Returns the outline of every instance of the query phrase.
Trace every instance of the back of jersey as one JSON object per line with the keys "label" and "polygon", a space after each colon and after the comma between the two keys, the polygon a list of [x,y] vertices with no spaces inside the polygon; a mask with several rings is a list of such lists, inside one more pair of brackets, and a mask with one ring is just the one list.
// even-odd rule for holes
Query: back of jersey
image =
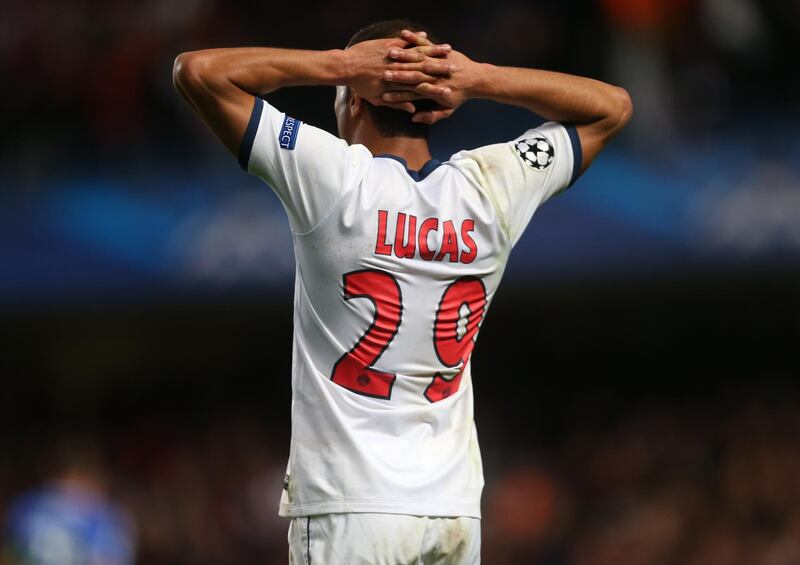
{"label": "back of jersey", "polygon": [[242,164],[266,180],[282,200],[293,228],[297,266],[294,317],[292,440],[281,515],[299,516],[339,512],[379,512],[434,516],[479,516],[483,474],[474,422],[470,354],[512,248],[537,206],[575,178],[575,135],[559,124],[548,124],[512,142],[456,154],[444,165],[431,160],[420,172],[408,171],[401,158],[387,155],[374,157],[364,146],[352,145],[282,114],[258,99],[242,148]]}

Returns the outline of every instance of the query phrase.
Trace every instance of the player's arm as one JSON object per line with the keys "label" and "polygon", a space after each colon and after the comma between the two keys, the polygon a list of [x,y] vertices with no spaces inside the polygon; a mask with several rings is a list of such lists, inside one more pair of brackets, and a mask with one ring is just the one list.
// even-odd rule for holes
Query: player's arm
{"label": "player's arm", "polygon": [[[393,102],[412,101],[421,98],[432,98],[441,104],[442,108],[416,114],[413,120],[433,123],[452,114],[455,109],[468,99],[486,99],[527,108],[548,120],[575,125],[581,142],[583,156],[580,171],[584,171],[603,148],[622,128],[632,116],[632,101],[624,89],[592,79],[555,72],[534,69],[505,67],[475,62],[460,52],[452,51],[447,58],[455,67],[450,77],[416,84],[413,76],[402,71],[387,70],[386,79],[405,91],[384,93],[384,100]],[[390,57],[397,61],[417,60],[417,55],[411,50],[390,49]],[[423,44],[425,40],[412,33],[404,33],[403,38]]]}
{"label": "player's arm", "polygon": [[[213,49],[182,53],[176,58],[173,70],[173,81],[177,90],[226,147],[236,156],[252,112],[255,96],[261,96],[283,87],[311,85],[347,85],[371,103],[394,106],[413,113],[414,107],[412,103],[383,101],[381,95],[387,87],[382,74],[393,62],[386,57],[390,48],[402,49],[409,45],[402,39],[384,39],[359,43],[346,50],[313,51],[273,48],[239,48]],[[431,59],[403,69],[419,81],[432,80],[449,73],[451,65],[442,60]],[[445,55],[451,49],[445,45],[427,45],[425,55],[435,57]]]}

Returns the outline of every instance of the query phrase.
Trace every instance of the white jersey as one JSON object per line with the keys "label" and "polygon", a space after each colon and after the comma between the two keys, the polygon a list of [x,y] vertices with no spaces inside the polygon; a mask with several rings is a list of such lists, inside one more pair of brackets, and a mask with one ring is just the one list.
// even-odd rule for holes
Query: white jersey
{"label": "white jersey", "polygon": [[240,152],[240,163],[271,186],[287,210],[294,237],[296,264],[292,374],[292,435],[288,468],[280,509],[281,515],[294,517],[330,513],[359,512],[480,517],[480,498],[483,485],[482,465],[473,417],[472,379],[469,359],[478,331],[499,283],[511,249],[539,205],[574,181],[580,164],[580,147],[575,130],[552,122],[528,131],[514,141],[456,153],[446,163],[429,162],[418,172],[407,170],[403,159],[387,155],[373,156],[365,146],[349,144],[319,129],[285,115],[258,98]]}

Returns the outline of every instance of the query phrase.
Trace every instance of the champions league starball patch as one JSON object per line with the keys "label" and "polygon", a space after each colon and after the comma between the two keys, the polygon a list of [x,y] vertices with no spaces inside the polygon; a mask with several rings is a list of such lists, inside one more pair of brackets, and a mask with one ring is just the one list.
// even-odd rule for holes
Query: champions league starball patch
{"label": "champions league starball patch", "polygon": [[522,160],[529,166],[537,170],[544,170],[553,162],[555,154],[553,146],[547,139],[540,137],[517,141],[514,146],[517,153]]}

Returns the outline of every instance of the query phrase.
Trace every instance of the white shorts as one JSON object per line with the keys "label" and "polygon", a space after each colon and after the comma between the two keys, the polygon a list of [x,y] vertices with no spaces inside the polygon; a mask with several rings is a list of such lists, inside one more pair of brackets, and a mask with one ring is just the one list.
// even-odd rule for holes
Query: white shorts
{"label": "white shorts", "polygon": [[468,517],[421,517],[405,515],[369,513],[344,513],[291,518],[289,529],[289,565],[476,565],[480,563],[480,519]]}

